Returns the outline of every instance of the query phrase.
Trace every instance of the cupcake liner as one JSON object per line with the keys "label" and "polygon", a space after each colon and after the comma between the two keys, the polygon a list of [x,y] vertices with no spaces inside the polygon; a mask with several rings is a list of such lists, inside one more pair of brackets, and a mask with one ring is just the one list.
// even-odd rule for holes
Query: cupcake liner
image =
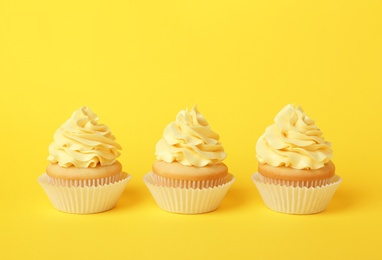
{"label": "cupcake liner", "polygon": [[47,181],[49,184],[61,186],[74,187],[83,187],[87,186],[89,187],[93,186],[96,187],[100,185],[112,184],[113,183],[118,181],[122,178],[123,174],[122,172],[115,175],[103,178],[93,179],[75,180],[63,179],[54,177],[47,175]]}
{"label": "cupcake liner", "polygon": [[97,183],[89,186],[84,183],[80,185],[62,185],[62,183],[58,182],[56,178],[52,178],[46,174],[41,175],[38,179],[38,181],[46,193],[54,207],[58,210],[68,213],[81,214],[97,213],[109,210],[114,207],[122,194],[128,182],[132,178],[129,174],[122,172],[117,181],[104,184]]}
{"label": "cupcake liner", "polygon": [[144,176],[144,181],[158,206],[163,210],[174,213],[191,214],[197,214],[209,212],[217,209],[221,203],[230,187],[235,180],[233,175],[229,174],[225,183],[218,186],[206,188],[185,188],[169,186],[163,186],[162,183],[157,183],[156,175],[151,172]]}
{"label": "cupcake liner", "polygon": [[300,187],[308,187],[306,188],[314,187],[318,187],[326,185],[331,184],[336,177],[337,176],[334,176],[328,179],[318,180],[297,181],[289,180],[285,180],[275,179],[264,176],[260,174],[259,179],[264,183],[279,185],[285,186]]}
{"label": "cupcake liner", "polygon": [[153,182],[154,183],[159,186],[164,186],[178,188],[185,188],[200,189],[205,188],[214,187],[225,184],[227,181],[227,179],[232,178],[228,175],[220,179],[210,180],[200,181],[184,180],[172,179],[157,175],[158,174],[152,174]]}
{"label": "cupcake liner", "polygon": [[326,184],[314,187],[304,187],[267,182],[261,174],[257,172],[251,176],[266,206],[272,210],[283,213],[292,214],[312,214],[324,211],[327,207],[335,192],[342,181],[341,177],[336,175]]}

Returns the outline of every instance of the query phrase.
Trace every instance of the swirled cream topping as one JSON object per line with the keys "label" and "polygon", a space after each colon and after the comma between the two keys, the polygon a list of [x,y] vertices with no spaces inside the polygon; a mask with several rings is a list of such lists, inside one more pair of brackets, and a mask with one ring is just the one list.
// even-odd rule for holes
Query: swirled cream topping
{"label": "swirled cream topping", "polygon": [[177,116],[175,121],[170,123],[165,129],[162,137],[158,142],[156,146],[156,153],[157,159],[170,163],[175,161],[187,166],[191,166],[202,167],[207,165],[216,164],[222,161],[226,156],[226,154],[223,147],[219,141],[219,135],[210,129],[210,127],[208,123],[201,113],[198,111],[195,105],[189,112],[188,109],[180,111]]}
{"label": "swirled cream topping", "polygon": [[57,163],[63,167],[67,167],[74,166],[80,168],[96,167],[99,163],[102,166],[113,164],[120,154],[118,150],[122,149],[120,145],[114,141],[115,139],[110,130],[105,124],[98,124],[99,117],[91,111],[88,107],[85,106],[80,108],[72,114],[71,118],[64,123],[54,134],[54,142],[49,145],[49,155],[48,160],[52,163]]}
{"label": "swirled cream topping", "polygon": [[259,139],[256,146],[257,158],[260,163],[267,164],[274,166],[283,166],[298,169],[317,169],[323,167],[332,157],[331,143],[325,141],[322,133],[313,120],[308,117],[300,106],[294,106],[289,104],[278,113],[274,119],[274,124],[266,128],[265,132]]}

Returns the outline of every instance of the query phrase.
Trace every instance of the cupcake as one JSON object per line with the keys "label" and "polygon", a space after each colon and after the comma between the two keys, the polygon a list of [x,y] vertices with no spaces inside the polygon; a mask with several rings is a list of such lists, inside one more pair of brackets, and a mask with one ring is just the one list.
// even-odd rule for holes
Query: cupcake
{"label": "cupcake", "polygon": [[165,129],[162,137],[156,145],[156,150],[155,154],[157,159],[152,166],[152,172],[144,176],[144,180],[159,207],[170,212],[189,214],[194,214],[207,212],[215,210],[220,204],[235,178],[228,171],[227,166],[222,162],[225,158],[226,154],[223,147],[219,141],[219,135],[210,129],[208,122],[198,110],[195,105],[190,111],[188,109],[180,111],[177,116],[175,121],[170,123]]}
{"label": "cupcake", "polygon": [[73,113],[71,118],[64,123],[54,134],[54,141],[50,144],[48,157],[49,163],[46,169],[46,173],[40,176],[38,180],[47,194],[53,205],[57,209],[64,212],[81,214],[102,212],[113,208],[116,204],[131,177],[126,173],[122,172],[122,165],[117,159],[120,155],[121,146],[116,141],[110,130],[106,125],[98,123],[98,116],[91,111],[89,107],[82,107]]}
{"label": "cupcake", "polygon": [[316,213],[324,211],[342,180],[339,176],[335,175],[335,167],[331,159],[333,156],[330,142],[325,141],[322,133],[314,121],[306,115],[300,106],[294,106],[289,104],[278,113],[274,119],[274,124],[266,128],[265,132],[258,140],[256,147],[258,163],[258,172],[251,177],[255,183],[266,206],[273,210],[280,212],[294,214],[309,214]]}

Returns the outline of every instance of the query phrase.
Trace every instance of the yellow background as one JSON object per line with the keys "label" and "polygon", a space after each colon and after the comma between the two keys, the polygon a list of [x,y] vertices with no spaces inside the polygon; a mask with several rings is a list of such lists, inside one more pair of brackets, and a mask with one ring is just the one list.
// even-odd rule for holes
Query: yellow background
{"label": "yellow background", "polygon": [[[305,1],[260,0],[256,1],[181,0],[167,1],[42,1],[0,1],[0,85],[1,89],[0,118],[1,128],[0,259],[288,259],[381,259],[380,241],[382,209],[380,184],[382,180],[380,168],[382,136],[381,111],[382,1]],[[250,177],[256,170],[255,143],[278,111],[288,103],[300,104],[333,144],[335,165],[343,181],[326,211],[320,214],[304,216],[286,215],[270,211],[264,205]],[[123,148],[120,159],[125,170],[133,176],[115,209],[104,213],[89,215],[74,215],[62,213],[54,209],[37,181],[47,165],[48,145],[52,142],[54,131],[81,105],[88,105],[112,131]],[[164,212],[157,207],[142,179],[155,159],[154,148],[165,126],[174,119],[178,111],[196,104],[213,129],[219,133],[228,156],[225,162],[237,180],[216,212],[199,215],[181,215]]]}

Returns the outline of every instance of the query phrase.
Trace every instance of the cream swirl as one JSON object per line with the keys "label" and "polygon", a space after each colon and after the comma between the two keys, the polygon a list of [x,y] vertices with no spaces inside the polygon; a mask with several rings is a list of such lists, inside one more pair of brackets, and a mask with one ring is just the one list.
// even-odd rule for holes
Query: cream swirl
{"label": "cream swirl", "polygon": [[98,116],[91,111],[90,108],[84,106],[80,108],[72,114],[71,118],[64,123],[54,134],[54,142],[49,145],[49,155],[48,160],[52,163],[56,163],[63,167],[68,167],[73,166],[81,168],[96,167],[99,163],[101,166],[108,165],[112,165],[120,154],[118,149],[122,149],[120,145],[114,141],[115,139],[110,130],[105,124],[98,124]]}
{"label": "cream swirl", "polygon": [[185,110],[180,111],[177,116],[175,121],[168,124],[164,131],[163,136],[156,145],[156,153],[157,159],[170,163],[175,161],[187,166],[191,166],[202,167],[207,165],[216,164],[222,161],[226,156],[226,154],[223,147],[219,141],[219,135],[210,129],[210,127],[208,123],[201,113],[198,111],[196,106],[194,106],[191,111]]}
{"label": "cream swirl", "polygon": [[265,132],[259,139],[256,146],[257,158],[260,163],[267,164],[274,166],[284,166],[299,169],[317,169],[323,167],[332,157],[331,143],[325,141],[322,133],[314,121],[308,117],[300,106],[287,105],[278,113],[274,119],[275,124],[267,127]]}

